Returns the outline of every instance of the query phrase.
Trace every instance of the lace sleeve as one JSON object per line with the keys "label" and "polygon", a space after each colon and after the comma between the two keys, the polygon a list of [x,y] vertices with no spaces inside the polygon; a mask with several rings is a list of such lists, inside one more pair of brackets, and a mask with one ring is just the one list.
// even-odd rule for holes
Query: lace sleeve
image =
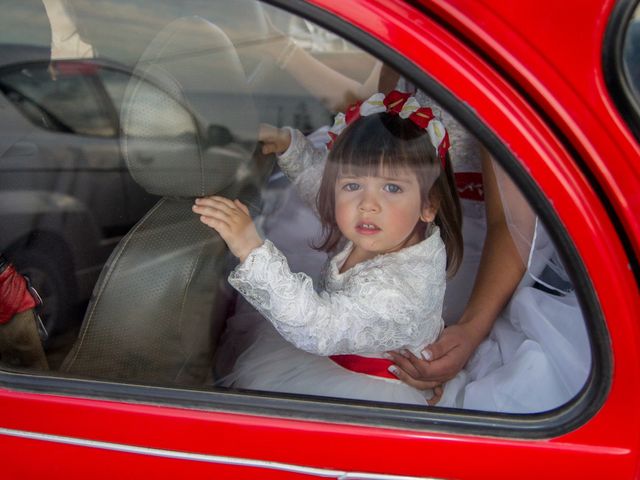
{"label": "lace sleeve", "polygon": [[[406,347],[417,353],[421,346],[436,339],[442,327],[441,312],[444,293],[444,247],[436,252],[434,273],[415,282],[413,276],[401,271],[390,273],[388,269],[374,268],[358,273],[356,282],[337,292],[315,293],[311,278],[302,273],[292,273],[284,256],[267,239],[262,246],[256,249],[230,275],[229,282],[258,310],[271,322],[284,338],[302,350],[319,355],[354,353],[371,353]],[[425,270],[422,263],[416,270]]]}
{"label": "lace sleeve", "polygon": [[302,199],[315,210],[316,206],[315,201],[319,189],[327,154],[326,148],[317,148],[298,130],[285,127],[290,131],[291,137],[291,143],[288,149],[282,154],[278,156],[278,164],[287,177],[292,181],[299,193]]}

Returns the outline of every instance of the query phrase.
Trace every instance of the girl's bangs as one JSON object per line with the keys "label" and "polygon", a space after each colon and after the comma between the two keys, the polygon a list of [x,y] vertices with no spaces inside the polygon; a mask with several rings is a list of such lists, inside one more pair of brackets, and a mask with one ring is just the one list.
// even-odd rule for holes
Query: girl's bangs
{"label": "girl's bangs", "polygon": [[337,172],[338,176],[373,177],[392,177],[398,175],[403,171],[409,170],[416,171],[420,167],[403,155],[395,155],[392,157],[379,152],[376,156],[372,151],[370,155],[364,155],[360,154],[341,156],[337,159],[333,159],[337,164]]}

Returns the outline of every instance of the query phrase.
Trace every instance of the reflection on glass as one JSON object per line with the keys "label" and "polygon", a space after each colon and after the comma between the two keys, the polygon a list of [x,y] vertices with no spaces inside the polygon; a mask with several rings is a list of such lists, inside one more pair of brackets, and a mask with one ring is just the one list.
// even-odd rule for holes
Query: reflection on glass
{"label": "reflection on glass", "polygon": [[[204,235],[190,210],[194,197],[214,192],[243,196],[262,232],[286,251],[291,266],[316,276],[325,255],[308,248],[318,235],[318,222],[278,169],[265,182],[271,163],[256,153],[259,123],[296,128],[320,145],[335,113],[363,95],[367,88],[377,89],[383,65],[365,52],[308,21],[256,1],[48,0],[20,2],[4,13],[0,33],[0,212],[0,248],[31,278],[45,298],[44,320],[54,335],[48,351],[55,369],[65,357],[56,348],[56,332],[69,332],[62,350],[70,349],[101,271],[104,277],[92,300],[102,302],[96,310],[109,328],[111,343],[103,341],[102,331],[83,345],[98,349],[81,352],[63,364],[73,374],[130,382],[211,386],[213,382],[213,352],[219,347],[217,361],[231,363],[241,344],[216,343],[229,313],[247,314],[247,308],[228,289],[226,278],[232,263],[222,243],[209,231]],[[500,192],[520,260],[529,269],[510,303],[465,370],[449,384],[442,406],[494,411],[531,412],[562,405],[580,389],[591,365],[588,338],[574,292],[553,246],[526,199],[506,183]],[[455,168],[466,175],[473,195],[463,199],[467,269],[448,283],[453,295],[445,309],[455,323],[468,297],[481,255],[485,231],[482,177],[478,154],[461,145],[472,136],[461,127],[451,127]],[[635,18],[627,36],[626,66],[630,80],[637,79],[636,24]],[[177,333],[172,329],[185,312],[198,321]],[[114,285],[107,279],[116,269],[116,301],[103,303]],[[117,373],[105,343],[119,349]],[[194,372],[180,363],[184,353],[194,355]],[[197,294],[187,297],[178,294],[198,284]],[[390,87],[409,87],[408,82],[395,78]],[[120,242],[127,233],[144,233],[130,241]],[[442,112],[446,123],[456,123],[448,112]],[[190,283],[192,273],[205,281]],[[115,246],[119,251],[104,267]],[[201,245],[206,245],[207,255],[199,255]],[[315,73],[331,72],[332,80]],[[9,26],[21,23],[24,31]],[[457,290],[455,281],[467,284]]]}
{"label": "reflection on glass", "polygon": [[100,67],[88,63],[66,62],[55,62],[51,64],[47,62],[13,67],[0,73],[0,89],[34,124],[53,131],[108,137],[116,135],[116,126],[114,122],[114,114],[108,109],[111,105],[105,104],[101,85],[96,81],[95,73]]}

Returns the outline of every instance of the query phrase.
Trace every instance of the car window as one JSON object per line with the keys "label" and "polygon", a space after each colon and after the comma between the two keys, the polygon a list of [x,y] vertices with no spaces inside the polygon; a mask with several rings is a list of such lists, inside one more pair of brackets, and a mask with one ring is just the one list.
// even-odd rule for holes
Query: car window
{"label": "car window", "polygon": [[0,88],[4,94],[31,122],[40,127],[58,132],[97,136],[115,136],[115,127],[111,113],[107,108],[101,87],[97,82],[95,75],[97,68],[89,63],[81,62],[56,62],[51,64],[47,61],[33,64],[13,65],[0,74]]}
{"label": "car window", "polygon": [[[266,398],[305,400],[322,414],[337,404],[380,405],[427,416],[427,400],[441,396],[439,407],[494,413],[532,414],[563,407],[580,394],[593,370],[590,337],[570,274],[573,266],[554,245],[558,227],[536,209],[536,197],[522,192],[490,154],[481,137],[399,73],[359,47],[308,20],[259,2],[70,2],[57,15],[38,10],[52,30],[52,39],[67,38],[55,44],[56,59],[27,63],[9,59],[0,68],[3,124],[25,117],[29,122],[4,132],[0,166],[11,165],[0,177],[4,217],[0,248],[32,281],[46,301],[40,312],[50,334],[44,345],[51,369],[45,375],[104,381],[126,386],[154,386],[240,395],[250,408],[260,409]],[[395,363],[410,370],[427,345],[442,335],[454,339],[466,331],[457,322],[465,316],[483,254],[488,209],[499,216],[508,233],[500,252],[511,259],[492,282],[509,291],[501,313],[483,336],[464,370],[436,390],[412,388],[397,380],[386,351],[400,351]],[[341,132],[335,116],[358,100],[384,116],[357,108],[361,118],[386,118],[388,105],[404,105],[406,97],[371,97],[386,80],[388,90],[407,92],[425,111],[409,106],[389,122],[399,125],[397,152],[428,146],[429,167],[419,174],[404,164],[385,173],[356,163],[363,144],[353,139],[360,119]],[[243,208],[223,200],[219,210],[241,217],[265,242],[239,266],[246,245],[227,239],[212,210],[205,211],[220,234],[193,212],[194,199],[214,196],[241,201]],[[329,180],[324,165],[328,143],[346,153],[353,141],[355,160]],[[377,221],[379,208],[396,208],[389,197],[406,193],[411,196],[412,228],[404,224],[404,210]],[[287,140],[280,159],[263,151],[266,123]],[[42,158],[26,167],[16,162],[28,144],[32,156],[60,160],[45,167]],[[355,219],[338,220],[337,196],[344,195]],[[0,31],[1,41],[28,52],[34,47]],[[125,210],[121,222],[103,220],[118,205]],[[379,195],[355,205],[357,195],[372,191]],[[388,234],[381,247],[367,242]],[[305,330],[306,318],[313,317],[315,327]],[[408,134],[399,118],[412,123]],[[166,402],[163,387],[155,393]]]}

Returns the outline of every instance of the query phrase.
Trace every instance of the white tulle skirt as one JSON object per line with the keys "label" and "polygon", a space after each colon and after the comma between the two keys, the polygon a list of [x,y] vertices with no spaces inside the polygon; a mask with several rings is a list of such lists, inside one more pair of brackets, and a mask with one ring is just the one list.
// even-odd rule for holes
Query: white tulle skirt
{"label": "white tulle skirt", "polygon": [[397,380],[371,376],[350,371],[338,365],[328,358],[311,354],[298,349],[283,339],[273,327],[256,312],[246,311],[229,319],[227,337],[228,342],[223,341],[220,352],[222,357],[232,354],[228,349],[243,350],[232,367],[230,372],[222,375],[216,384],[220,386],[261,391],[383,402],[419,405],[427,405],[425,395],[431,395],[410,387]]}
{"label": "white tulle skirt", "polygon": [[564,404],[577,394],[586,382],[590,370],[591,354],[584,320],[574,294],[556,296],[531,287],[526,287],[517,291],[508,307],[495,324],[490,335],[479,347],[463,371],[456,377],[445,385],[444,394],[438,406],[510,413],[529,413],[546,411]]}

